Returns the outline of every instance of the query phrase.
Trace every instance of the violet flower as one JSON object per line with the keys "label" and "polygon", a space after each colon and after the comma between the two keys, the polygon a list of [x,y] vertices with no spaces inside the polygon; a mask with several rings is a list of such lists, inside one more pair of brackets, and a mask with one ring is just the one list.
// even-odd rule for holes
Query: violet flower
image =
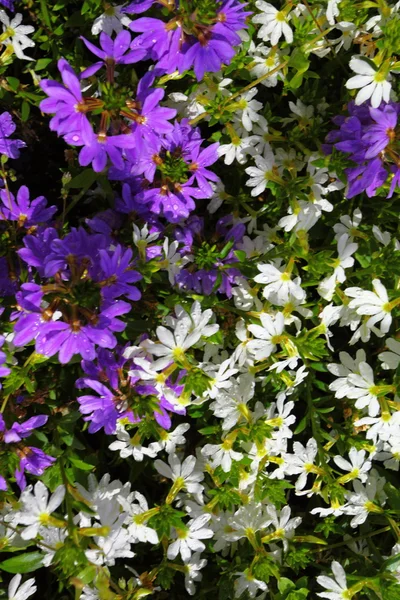
{"label": "violet flower", "polygon": [[[20,444],[24,438],[29,437],[34,430],[44,425],[49,418],[45,415],[40,415],[29,419],[23,423],[15,422],[10,429],[7,429],[2,413],[0,415],[0,433],[5,444],[16,444],[10,448],[14,450],[20,459],[19,466],[15,472],[15,476],[17,483],[22,491],[26,486],[25,471],[35,475],[42,475],[47,467],[54,463],[56,459],[46,454],[40,449],[33,447]],[[7,490],[7,485],[4,477],[0,475],[0,490]]]}
{"label": "violet flower", "polygon": [[100,263],[102,270],[101,276],[102,281],[100,283],[102,291],[102,297],[109,302],[123,295],[134,302],[141,298],[141,294],[137,287],[130,284],[137,282],[143,278],[138,272],[133,270],[131,264],[133,253],[131,249],[124,251],[119,244],[112,253],[105,250],[100,250]]}
{"label": "violet flower", "polygon": [[400,104],[392,102],[382,104],[377,108],[373,108],[367,105],[357,106],[353,103],[349,104],[349,117],[338,116],[333,121],[340,128],[329,133],[324,148],[326,153],[331,153],[333,145],[338,151],[349,153],[349,158],[355,165],[345,170],[348,180],[347,198],[351,198],[363,192],[369,197],[373,197],[379,187],[385,184],[389,176],[392,176],[391,186],[387,197],[391,197],[400,180],[400,157],[397,146],[397,134],[396,130],[400,109]]}
{"label": "violet flower", "polygon": [[42,195],[31,201],[29,189],[25,186],[21,186],[17,193],[16,199],[13,194],[5,190],[0,190],[0,196],[3,206],[0,205],[0,220],[5,220],[16,221],[19,227],[29,228],[33,226],[37,226],[40,223],[46,223],[52,218],[57,209],[55,206],[47,207],[47,201]]}
{"label": "violet flower", "polygon": [[83,139],[89,138],[92,133],[92,128],[86,116],[86,112],[90,109],[90,102],[83,97],[80,85],[80,81],[72,68],[65,59],[58,60],[58,67],[63,81],[63,85],[55,81],[43,79],[40,83],[40,86],[49,97],[40,103],[40,110],[45,113],[56,114],[50,121],[50,129],[61,135],[73,132],[79,132]]}
{"label": "violet flower", "polygon": [[104,32],[100,33],[100,39],[101,50],[82,36],[81,38],[87,47],[93,54],[102,60],[95,63],[83,71],[80,75],[80,79],[92,76],[101,68],[105,66],[109,69],[113,67],[117,64],[133,64],[143,59],[146,55],[146,50],[137,47],[130,50],[131,41],[131,36],[128,31],[124,30],[120,31],[114,40]]}
{"label": "violet flower", "polygon": [[[158,61],[156,66],[169,74],[178,68],[181,73],[193,66],[197,79],[201,80],[206,72],[215,72],[219,71],[223,63],[229,64],[235,54],[233,46],[238,45],[241,41],[237,32],[246,27],[245,20],[250,13],[243,11],[246,5],[236,0],[216,0],[212,8],[209,3],[205,6],[197,6],[194,11],[184,4],[176,1],[171,20],[167,23],[157,19],[143,17],[133,21],[130,25],[130,29],[141,34],[132,44],[148,49],[150,58]],[[133,12],[138,12],[133,5]]]}
{"label": "violet flower", "polygon": [[16,139],[16,140],[9,139],[10,135],[11,135],[15,132],[16,126],[13,121],[11,116],[9,112],[5,112],[0,115],[0,153],[9,157],[15,159],[19,158],[20,154],[20,148],[26,147],[26,143],[21,140]]}
{"label": "violet flower", "polygon": [[[0,335],[0,377],[5,377],[11,373],[11,369],[5,366],[6,359],[6,355],[1,349],[3,345],[5,340],[4,336]],[[1,381],[0,383],[0,389],[2,388]]]}

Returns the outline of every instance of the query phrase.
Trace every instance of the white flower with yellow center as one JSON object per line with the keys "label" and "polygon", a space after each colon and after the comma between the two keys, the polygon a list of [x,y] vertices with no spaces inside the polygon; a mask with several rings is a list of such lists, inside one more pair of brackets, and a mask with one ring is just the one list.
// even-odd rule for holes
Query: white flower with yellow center
{"label": "white flower with yellow center", "polygon": [[373,108],[378,108],[382,101],[389,102],[390,98],[391,85],[389,81],[391,75],[383,69],[379,70],[373,67],[371,63],[361,57],[352,57],[350,61],[350,67],[356,74],[346,82],[347,89],[359,89],[355,101],[356,105],[360,105],[370,99]]}
{"label": "white flower with yellow center", "polygon": [[290,17],[285,10],[278,11],[273,5],[262,0],[256,0],[256,6],[262,13],[255,15],[252,19],[254,23],[263,25],[262,26],[256,35],[265,41],[270,41],[271,45],[275,46],[283,35],[287,43],[291,43],[293,40],[293,34],[292,30],[288,24]]}

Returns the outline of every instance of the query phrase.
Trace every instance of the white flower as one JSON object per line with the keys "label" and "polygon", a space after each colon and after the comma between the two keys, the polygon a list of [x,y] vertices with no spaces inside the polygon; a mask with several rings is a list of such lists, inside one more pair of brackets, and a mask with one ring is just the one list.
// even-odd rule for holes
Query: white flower
{"label": "white flower", "polygon": [[379,279],[374,279],[372,282],[374,292],[364,290],[358,287],[347,288],[345,291],[346,295],[353,298],[348,305],[350,309],[354,309],[358,315],[371,315],[366,324],[370,328],[380,322],[380,329],[383,334],[388,332],[392,322],[391,312],[392,308],[389,302],[387,291]]}
{"label": "white flower", "polygon": [[[257,79],[266,75],[277,67],[280,63],[280,59],[278,51],[274,52],[270,47],[263,46],[257,51],[260,53],[253,56],[253,63],[255,63],[250,72],[253,77]],[[262,80],[261,84],[267,87],[275,87],[278,82],[278,78],[282,80],[283,76],[282,71],[278,71]],[[259,133],[256,126],[253,130],[254,133]],[[261,122],[259,121],[257,125]]]}
{"label": "white flower", "polygon": [[349,242],[349,235],[345,233],[338,239],[338,258],[334,260],[333,264],[334,268],[334,271],[332,275],[322,280],[318,287],[319,294],[325,299],[329,301],[331,300],[334,294],[337,283],[342,283],[346,280],[345,269],[352,267],[354,264],[354,259],[351,255],[358,250],[358,244]]}
{"label": "white flower", "polygon": [[235,114],[241,119],[241,123],[247,132],[251,132],[253,127],[253,123],[258,122],[261,116],[257,113],[264,107],[262,103],[258,101],[253,99],[258,92],[257,88],[253,88],[240,96],[237,100],[238,109]]}
{"label": "white flower", "polygon": [[332,41],[335,45],[335,53],[338,53],[342,47],[346,50],[350,49],[354,39],[357,34],[357,30],[355,24],[347,21],[343,21],[336,24],[336,29],[342,32],[341,36]]}
{"label": "white flower", "polygon": [[330,577],[323,575],[317,577],[317,583],[327,590],[327,592],[318,593],[317,595],[323,598],[326,598],[330,600],[344,600],[349,598],[347,585],[346,574],[342,566],[337,561],[333,561],[331,566],[334,577],[334,580]]}
{"label": "white flower", "polygon": [[247,404],[254,395],[254,389],[255,385],[254,378],[251,374],[247,373],[240,376],[231,388],[224,390],[219,394],[214,402],[210,404],[210,408],[216,417],[224,419],[222,428],[225,432],[233,427],[243,418],[247,420],[250,413]]}
{"label": "white flower", "polygon": [[131,22],[131,19],[127,17],[127,15],[121,12],[122,6],[114,6],[108,5],[108,7],[102,15],[94,20],[91,31],[93,35],[97,35],[103,31],[111,37],[114,31],[117,35],[123,28],[123,26],[128,27]]}
{"label": "white flower", "polygon": [[335,23],[335,17],[339,16],[339,10],[338,5],[340,4],[341,0],[328,0],[328,5],[326,11],[326,16],[327,20],[330,25],[334,25]]}
{"label": "white flower", "polygon": [[99,600],[99,595],[98,590],[93,589],[88,586],[84,586],[84,587],[81,594],[79,598],[79,600]]}
{"label": "white flower", "polygon": [[392,437],[400,432],[399,425],[400,427],[400,411],[397,411],[391,414],[384,411],[379,417],[364,417],[354,422],[355,427],[361,427],[368,425],[369,427],[366,434],[366,439],[372,439],[375,445],[378,439],[381,441],[391,441]]}
{"label": "white flower", "polygon": [[301,280],[299,276],[292,280],[291,273],[286,271],[287,265],[280,265],[277,261],[276,265],[272,264],[258,264],[257,268],[262,273],[258,275],[253,279],[258,283],[266,284],[263,290],[263,296],[272,303],[277,305],[282,306],[289,302],[290,296],[293,296],[301,302],[305,299],[306,293],[301,287]]}
{"label": "white flower", "polygon": [[374,501],[385,503],[386,495],[383,491],[383,487],[385,482],[384,478],[378,477],[375,470],[372,470],[365,487],[358,479],[353,481],[354,492],[347,494],[348,501],[344,508],[346,513],[354,516],[349,525],[354,528],[366,521],[370,512],[377,513],[383,513],[382,508]]}
{"label": "white flower", "polygon": [[180,529],[176,529],[175,532],[177,539],[169,545],[167,552],[167,557],[170,559],[175,559],[179,552],[183,561],[186,562],[190,559],[192,552],[202,552],[205,548],[205,544],[199,540],[205,539],[209,539],[213,537],[213,530],[205,526],[211,518],[211,514],[204,514],[194,519],[189,521],[188,525],[184,530]]}
{"label": "white flower", "polygon": [[276,403],[274,401],[269,407],[265,422],[278,430],[273,432],[273,439],[282,440],[286,438],[290,438],[294,435],[290,428],[296,421],[296,417],[290,414],[294,407],[294,402],[292,401],[285,402],[285,397],[279,396]]}
{"label": "white flower", "polygon": [[33,595],[37,590],[37,586],[35,584],[35,579],[33,578],[27,580],[20,586],[22,578],[22,574],[16,574],[11,580],[8,586],[8,600],[25,600],[29,597]]}
{"label": "white flower", "polygon": [[57,550],[63,547],[65,540],[67,536],[67,530],[56,527],[42,527],[39,529],[39,533],[43,542],[41,549],[44,553],[42,561],[43,566],[47,567],[51,564],[55,554]]}
{"label": "white flower", "polygon": [[260,530],[264,530],[271,522],[271,518],[264,512],[262,503],[250,503],[245,506],[241,506],[230,520],[229,524],[231,528],[226,532],[225,536],[228,541],[233,542],[245,537],[250,537]]}
{"label": "white flower", "polygon": [[49,500],[49,492],[45,485],[39,480],[34,487],[34,492],[32,495],[32,485],[28,486],[21,494],[20,501],[22,505],[22,509],[17,513],[18,523],[28,526],[21,532],[21,537],[25,540],[29,540],[35,538],[38,533],[40,527],[44,526],[48,523],[50,515],[59,507],[63,500],[65,493],[65,489],[63,485],[59,485]]}
{"label": "white flower", "polygon": [[159,433],[160,437],[159,441],[150,445],[158,452],[164,450],[169,454],[175,453],[176,447],[178,445],[182,445],[186,443],[186,440],[183,434],[190,429],[190,424],[184,423],[177,426],[174,430],[170,431],[161,429]]}
{"label": "white flower", "polygon": [[131,544],[128,532],[117,523],[116,523],[108,536],[102,536],[94,537],[94,540],[97,547],[96,549],[85,550],[85,554],[88,560],[94,564],[100,566],[102,565],[111,566],[115,565],[116,558],[133,558],[136,554],[130,550]]}
{"label": "white flower", "polygon": [[275,46],[283,35],[287,43],[291,43],[293,40],[293,33],[287,22],[291,16],[286,15],[284,11],[279,11],[272,5],[262,0],[256,0],[256,7],[263,12],[254,16],[252,20],[257,24],[262,24],[262,26],[256,35],[265,41],[270,41],[271,45]]}
{"label": "white flower", "polygon": [[351,399],[356,399],[355,406],[360,409],[364,408],[368,408],[368,412],[370,416],[376,416],[380,410],[379,400],[376,394],[376,387],[374,381],[374,374],[372,368],[365,362],[361,362],[359,366],[359,374],[353,374],[348,375],[347,380],[349,387],[346,393],[346,396]]}
{"label": "white flower", "polygon": [[285,454],[284,459],[286,464],[285,468],[285,472],[290,475],[300,475],[295,484],[296,491],[303,490],[307,482],[308,474],[312,472],[318,474],[318,469],[314,464],[314,463],[318,450],[316,439],[312,438],[308,440],[306,447],[305,447],[299,442],[294,442],[293,446],[294,454]]}
{"label": "white flower", "polygon": [[243,458],[243,454],[232,450],[232,442],[227,438],[223,443],[215,445],[213,444],[206,444],[201,450],[203,455],[211,457],[211,464],[214,469],[220,465],[225,473],[229,472],[232,465],[232,461],[238,461]]}
{"label": "white flower", "polygon": [[7,33],[10,35],[2,42],[6,45],[12,45],[16,56],[20,59],[30,60],[28,61],[35,60],[30,57],[25,55],[24,51],[26,48],[35,46],[35,42],[28,38],[26,35],[34,32],[34,27],[29,25],[28,26],[22,25],[22,14],[18,13],[10,21],[10,19],[4,10],[0,10],[0,20],[3,25],[3,33]]}
{"label": "white flower", "polygon": [[279,338],[281,337],[284,330],[284,317],[282,313],[279,312],[273,317],[265,313],[260,313],[261,326],[253,324],[249,325],[248,330],[257,338],[248,342],[248,348],[253,353],[256,360],[263,360],[269,357],[276,350],[276,346],[279,342]]}
{"label": "white flower", "polygon": [[196,590],[193,582],[202,580],[202,575],[199,571],[206,566],[208,561],[205,559],[200,559],[200,553],[196,551],[184,565],[185,573],[185,587],[187,591],[190,595],[194,595]]}
{"label": "white flower", "polygon": [[[130,537],[130,542],[134,543],[141,542],[148,542],[152,544],[159,544],[158,536],[156,531],[145,524],[150,515],[146,519],[141,516],[149,510],[148,504],[146,499],[140,492],[134,492],[126,498],[122,496],[118,496],[118,500],[127,515],[125,523],[127,526],[127,530]],[[137,501],[137,504],[132,501]]]}
{"label": "white flower", "polygon": [[248,336],[247,329],[244,320],[240,320],[236,323],[235,332],[236,337],[240,340],[240,344],[236,347],[234,352],[231,358],[231,364],[232,366],[237,363],[240,368],[246,365],[252,364],[253,361],[248,349],[248,342],[251,340]]}
{"label": "white flower", "polygon": [[207,325],[213,315],[211,309],[202,312],[200,302],[194,302],[190,314],[178,306],[175,309],[178,318],[171,317],[166,321],[170,326],[174,328],[173,332],[163,326],[157,327],[156,331],[159,341],[155,342],[145,339],[140,346],[155,356],[163,357],[153,363],[154,370],[160,370],[164,368],[172,362],[180,361],[184,359],[184,355],[186,351],[199,341],[202,336],[207,337],[214,334],[219,328],[218,324],[212,325]]}
{"label": "white flower", "polygon": [[383,246],[388,246],[391,240],[391,235],[388,231],[382,232],[378,226],[377,225],[373,225],[372,230],[372,232],[376,240],[380,242]]}
{"label": "white flower", "polygon": [[273,168],[275,164],[275,160],[274,155],[270,147],[266,147],[264,154],[264,156],[255,156],[255,162],[256,166],[246,168],[245,171],[251,178],[246,182],[247,187],[252,187],[251,194],[253,196],[257,196],[265,191],[268,182],[273,174]]}
{"label": "white flower", "polygon": [[391,85],[386,77],[390,78],[389,74],[387,75],[376,69],[368,62],[361,57],[352,57],[350,61],[350,67],[356,74],[347,81],[345,86],[349,89],[357,89],[361,88],[356,97],[355,104],[359,105],[371,98],[371,104],[373,108],[378,108],[383,100],[386,102],[390,102],[390,97]]}
{"label": "white flower", "polygon": [[273,525],[274,530],[271,535],[275,541],[277,538],[283,540],[284,551],[288,551],[288,544],[287,540],[293,538],[295,530],[301,523],[302,521],[301,517],[297,517],[290,519],[291,511],[290,506],[284,506],[281,511],[277,511],[275,506],[269,505],[266,510],[267,515],[270,517],[272,527]]}
{"label": "white flower", "polygon": [[257,298],[257,291],[249,286],[248,282],[245,278],[241,277],[236,277],[235,280],[236,286],[232,288],[232,293],[235,307],[247,312],[251,310],[255,306],[256,310],[262,310],[263,305],[261,301]]}
{"label": "white flower", "polygon": [[169,242],[168,238],[165,238],[163,245],[163,252],[165,258],[160,261],[159,265],[162,270],[167,270],[170,284],[173,286],[175,283],[175,277],[180,271],[182,267],[187,261],[183,259],[178,251],[179,243],[178,241]]}
{"label": "white flower", "polygon": [[232,368],[231,360],[227,359],[219,365],[210,364],[203,367],[203,371],[210,377],[209,386],[210,386],[203,395],[207,398],[215,399],[222,389],[229,389],[232,385],[232,381],[230,378],[238,372],[238,368]]}
{"label": "white flower", "polygon": [[197,466],[197,462],[195,456],[191,455],[185,458],[182,464],[176,455],[172,454],[168,458],[169,465],[158,459],[154,463],[155,468],[162,476],[172,480],[177,490],[185,489],[192,494],[201,494],[203,490],[203,486],[199,483],[204,479],[204,474]]}
{"label": "white flower", "polygon": [[267,584],[264,582],[255,578],[250,569],[246,569],[245,571],[241,572],[237,572],[234,574],[239,576],[234,583],[235,598],[240,598],[246,591],[249,598],[254,598],[259,590],[266,591],[268,588]]}
{"label": "white flower", "polygon": [[387,369],[397,369],[400,363],[400,342],[394,338],[390,338],[386,340],[385,344],[389,351],[384,351],[378,355],[379,360],[382,361],[382,368]]}
{"label": "white flower", "polygon": [[133,239],[134,245],[138,248],[146,248],[149,243],[158,239],[160,232],[156,231],[152,233],[149,233],[148,224],[146,223],[141,229],[135,224],[133,224]]}
{"label": "white flower", "polygon": [[248,136],[241,139],[238,135],[231,137],[231,144],[223,144],[218,147],[218,156],[220,157],[225,156],[224,161],[225,165],[231,165],[236,158],[239,164],[244,164],[248,161],[247,156],[253,153],[254,145],[258,141],[258,136]]}
{"label": "white flower", "polygon": [[121,458],[125,458],[132,456],[134,460],[139,462],[143,461],[144,456],[155,457],[157,453],[151,445],[147,448],[141,445],[140,437],[136,436],[131,437],[121,424],[117,424],[117,440],[113,442],[109,445],[109,449],[113,451],[119,451]]}
{"label": "white flower", "polygon": [[348,476],[342,476],[339,480],[341,483],[349,481],[356,478],[363,482],[367,481],[368,477],[368,473],[371,468],[372,464],[370,460],[365,460],[366,451],[364,450],[357,451],[357,448],[352,447],[349,452],[349,456],[350,462],[346,460],[341,456],[335,456],[333,459],[336,465],[341,469],[348,472]]}
{"label": "white flower", "polygon": [[359,234],[358,227],[361,222],[362,218],[362,212],[357,208],[353,211],[353,216],[345,215],[340,217],[340,223],[337,223],[332,227],[335,232],[335,239],[338,240],[343,234],[347,233],[351,239]]}

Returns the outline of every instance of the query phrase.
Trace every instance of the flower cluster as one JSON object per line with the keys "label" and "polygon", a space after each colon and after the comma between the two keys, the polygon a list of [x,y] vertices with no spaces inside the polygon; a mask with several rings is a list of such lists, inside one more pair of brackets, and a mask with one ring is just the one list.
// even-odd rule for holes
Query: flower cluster
{"label": "flower cluster", "polygon": [[246,0],[131,0],[117,5],[101,1],[0,2],[0,102],[0,571],[7,600],[25,600],[36,595],[92,600],[205,597],[212,589],[219,598],[297,600],[309,598],[395,600],[400,591],[400,390],[399,93],[400,3],[335,0],[306,2]]}

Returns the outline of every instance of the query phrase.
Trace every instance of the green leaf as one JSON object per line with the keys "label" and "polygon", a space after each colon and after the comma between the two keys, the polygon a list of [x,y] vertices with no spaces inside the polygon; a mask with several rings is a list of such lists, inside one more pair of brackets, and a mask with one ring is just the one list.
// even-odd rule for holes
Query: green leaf
{"label": "green leaf", "polygon": [[49,58],[41,58],[36,62],[35,67],[35,72],[45,69],[49,64],[53,62],[53,59]]}
{"label": "green leaf", "polygon": [[47,0],[40,0],[40,7],[43,19],[45,23],[50,30],[52,29],[52,25],[49,12],[47,6]]}
{"label": "green leaf", "polygon": [[5,571],[9,573],[19,574],[28,573],[36,570],[42,567],[43,555],[39,552],[32,552],[30,553],[24,553],[1,562],[0,565],[0,569]]}
{"label": "green leaf", "polygon": [[98,175],[91,169],[86,169],[80,173],[71,180],[68,185],[68,188],[79,189],[88,189],[95,182]]}
{"label": "green leaf", "polygon": [[30,113],[30,105],[25,99],[22,103],[21,108],[21,115],[22,121],[26,122],[28,120]]}
{"label": "green leaf", "polygon": [[279,591],[283,594],[285,594],[289,591],[295,589],[295,585],[291,580],[284,577],[281,577],[278,581],[278,587]]}
{"label": "green leaf", "polygon": [[73,457],[69,456],[69,461],[77,468],[84,471],[89,471],[94,469],[95,465],[85,462],[82,460],[78,458]]}

